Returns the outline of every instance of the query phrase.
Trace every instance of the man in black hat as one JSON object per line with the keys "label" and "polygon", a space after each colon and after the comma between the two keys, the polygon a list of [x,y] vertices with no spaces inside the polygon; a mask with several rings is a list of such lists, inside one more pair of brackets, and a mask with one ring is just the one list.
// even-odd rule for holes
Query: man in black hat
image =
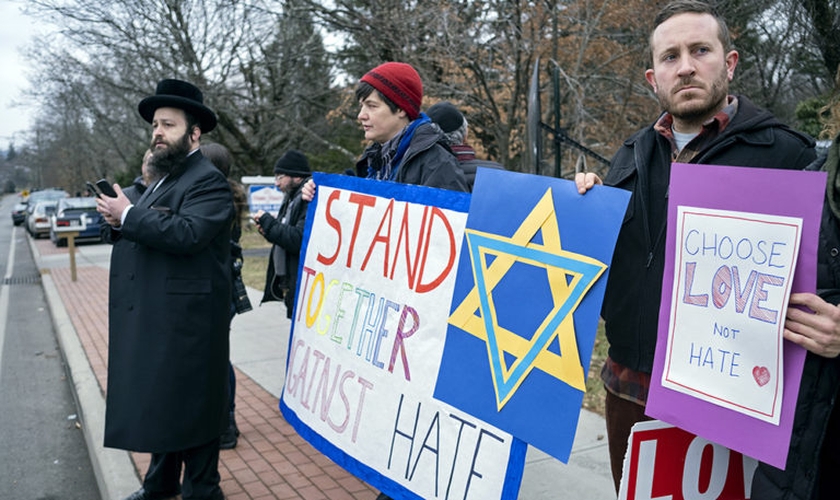
{"label": "man in black hat", "polygon": [[[98,210],[110,224],[114,246],[111,254],[109,300],[109,348],[105,446],[153,454],[141,488],[126,500],[156,500],[173,498],[182,493],[183,500],[223,499],[218,471],[219,439],[228,422],[228,326],[231,291],[229,238],[233,211],[231,189],[223,174],[199,152],[200,136],[216,127],[216,115],[204,105],[202,93],[192,84],[177,80],[162,80],[154,95],[140,101],[139,114],[152,125],[152,163],[162,176],[133,205],[118,185],[113,185],[118,197],[99,197]],[[180,480],[183,465],[183,487]]]}
{"label": "man in black hat", "polygon": [[301,186],[310,176],[311,172],[306,156],[297,150],[290,150],[277,161],[274,168],[275,185],[286,195],[276,218],[260,209],[253,217],[262,235],[273,244],[270,255],[263,298],[261,302],[282,300],[286,306],[288,319],[292,317],[294,304],[299,257],[308,203],[301,198]]}

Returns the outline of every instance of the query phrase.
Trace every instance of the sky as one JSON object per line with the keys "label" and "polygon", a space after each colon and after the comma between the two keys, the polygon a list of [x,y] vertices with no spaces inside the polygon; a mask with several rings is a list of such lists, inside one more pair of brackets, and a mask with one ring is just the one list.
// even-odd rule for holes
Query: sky
{"label": "sky", "polygon": [[29,128],[33,119],[32,115],[34,110],[29,107],[14,106],[14,101],[23,101],[22,91],[29,86],[26,78],[27,64],[20,53],[20,49],[26,45],[37,31],[34,23],[21,13],[21,3],[8,0],[0,0],[0,150],[5,150],[13,139],[15,143],[21,144],[24,140],[23,132]]}

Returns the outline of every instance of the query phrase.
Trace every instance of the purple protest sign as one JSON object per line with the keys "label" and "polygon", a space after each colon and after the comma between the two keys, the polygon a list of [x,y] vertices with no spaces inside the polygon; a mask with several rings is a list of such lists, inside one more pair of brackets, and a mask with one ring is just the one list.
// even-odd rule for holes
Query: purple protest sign
{"label": "purple protest sign", "polygon": [[[785,468],[797,396],[806,352],[788,341],[783,342],[783,374],[779,392],[782,396],[780,413],[776,419],[762,419],[729,405],[714,404],[715,397],[706,398],[665,387],[662,382],[668,353],[669,331],[674,319],[674,287],[691,286],[688,281],[675,283],[675,262],[680,261],[681,241],[677,233],[677,227],[685,228],[678,219],[681,207],[715,211],[714,216],[731,211],[743,220],[745,214],[758,214],[771,217],[801,219],[801,229],[796,228],[797,238],[787,237],[785,243],[799,239],[798,258],[791,259],[795,264],[793,281],[778,289],[793,292],[814,292],[816,283],[816,259],[820,216],[826,179],[826,173],[674,163],[671,170],[666,245],[666,256],[656,352],[646,412],[649,416],[665,421],[702,437],[779,468]],[[728,373],[766,383],[764,373],[750,372],[751,365],[740,367],[746,373],[738,374],[738,361],[729,355]],[[744,268],[762,261],[753,259],[742,266],[741,285],[737,293],[744,295],[750,293]],[[730,306],[748,313],[773,311],[765,307],[769,302],[745,307],[743,303]],[[771,315],[761,318],[764,323],[782,324],[784,311],[780,310],[777,318]],[[713,282],[721,288],[711,290],[712,300],[721,289],[728,292],[725,279]],[[717,314],[720,303],[708,307],[708,315]],[[685,300],[698,298],[687,287],[684,294]],[[733,266],[726,276],[736,277],[737,269]],[[724,333],[723,326],[708,333]],[[765,288],[773,291],[773,285],[765,281]],[[751,292],[757,294],[763,291],[757,288]],[[694,268],[685,268],[693,274]]]}

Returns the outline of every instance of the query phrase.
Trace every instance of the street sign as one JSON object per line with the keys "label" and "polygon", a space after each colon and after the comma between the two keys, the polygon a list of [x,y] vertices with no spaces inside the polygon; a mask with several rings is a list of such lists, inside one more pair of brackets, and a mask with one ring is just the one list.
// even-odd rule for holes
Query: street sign
{"label": "street sign", "polygon": [[275,216],[280,208],[284,198],[284,193],[272,185],[249,185],[249,209],[252,214],[257,213],[260,209]]}

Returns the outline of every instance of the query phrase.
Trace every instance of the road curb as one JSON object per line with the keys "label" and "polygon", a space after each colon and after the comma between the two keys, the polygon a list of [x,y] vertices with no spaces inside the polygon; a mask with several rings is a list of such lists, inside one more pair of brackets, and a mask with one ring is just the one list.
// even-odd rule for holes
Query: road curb
{"label": "road curb", "polygon": [[[76,400],[81,424],[90,458],[101,496],[105,500],[124,498],[139,488],[141,484],[128,452],[104,447],[104,429],[105,401],[101,390],[54,282],[48,273],[41,276],[43,287],[58,339],[72,384],[71,387]],[[41,269],[39,253],[30,238],[29,243],[38,268]]]}

